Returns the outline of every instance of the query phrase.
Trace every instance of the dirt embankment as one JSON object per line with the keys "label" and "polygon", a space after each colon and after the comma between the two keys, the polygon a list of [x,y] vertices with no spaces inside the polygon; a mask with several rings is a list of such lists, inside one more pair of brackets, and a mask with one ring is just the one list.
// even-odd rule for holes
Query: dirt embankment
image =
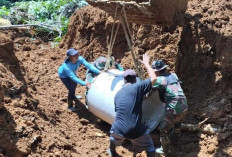
{"label": "dirt embankment", "polygon": [[[8,31],[0,32],[0,64],[2,87],[4,93],[3,108],[0,112],[0,154],[6,156],[107,156],[108,139],[110,126],[99,120],[81,105],[85,100],[80,101],[77,113],[70,112],[66,108],[66,99],[67,91],[57,76],[57,69],[65,57],[65,49],[72,47],[77,48],[87,60],[92,61],[99,56],[106,56],[108,39],[110,35],[113,21],[105,12],[89,6],[81,9],[72,16],[68,33],[63,39],[59,48],[52,48],[51,44],[25,37],[18,31]],[[139,56],[145,53],[151,55],[152,60],[163,59],[169,64],[169,70],[177,72],[182,82],[190,106],[189,113],[185,119],[185,123],[196,123],[210,117],[205,123],[219,126],[223,131],[217,135],[210,135],[202,133],[188,132],[182,132],[182,136],[175,143],[177,153],[176,156],[231,156],[232,152],[231,102],[232,98],[231,78],[232,22],[232,6],[230,1],[191,0],[188,4],[188,8],[183,22],[180,26],[162,27],[130,24],[130,28],[132,33],[134,49]],[[118,33],[113,51],[114,58],[126,68],[134,68],[133,62],[121,27]],[[121,156],[132,156],[131,145],[127,142],[117,150]],[[81,78],[85,78],[85,70],[82,66],[78,73]],[[84,88],[79,86],[77,92],[83,94]],[[145,156],[143,152],[140,156]]]}

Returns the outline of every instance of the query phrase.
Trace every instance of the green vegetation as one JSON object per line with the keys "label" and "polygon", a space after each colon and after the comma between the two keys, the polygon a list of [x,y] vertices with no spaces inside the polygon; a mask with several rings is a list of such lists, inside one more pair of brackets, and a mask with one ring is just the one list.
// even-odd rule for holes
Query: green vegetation
{"label": "green vegetation", "polygon": [[0,9],[0,17],[4,17],[8,16],[10,12],[9,9],[7,9],[5,5],[3,6],[1,6]]}
{"label": "green vegetation", "polygon": [[4,18],[10,20],[12,24],[37,24],[44,27],[35,27],[36,33],[35,35],[42,37],[44,36],[55,39],[57,41],[59,41],[63,35],[67,32],[67,28],[69,21],[69,19],[73,12],[77,9],[86,5],[88,4],[83,0],[48,0],[26,1],[20,1],[12,3],[12,1],[6,0],[0,0],[0,18]]}
{"label": "green vegetation", "polygon": [[6,6],[8,8],[11,6],[11,2],[7,0],[0,0],[0,8],[2,6]]}

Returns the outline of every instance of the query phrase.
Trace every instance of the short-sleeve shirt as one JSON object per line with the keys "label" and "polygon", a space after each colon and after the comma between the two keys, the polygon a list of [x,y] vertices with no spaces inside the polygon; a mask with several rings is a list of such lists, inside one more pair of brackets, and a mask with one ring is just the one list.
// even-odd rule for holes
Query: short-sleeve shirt
{"label": "short-sleeve shirt", "polygon": [[151,79],[146,80],[125,86],[121,89],[119,90],[114,99],[116,116],[114,123],[112,124],[111,131],[119,135],[129,139],[134,139],[139,137],[144,134],[147,130],[146,126],[141,122],[142,118],[142,103],[144,95],[148,93],[151,89],[152,88]]}
{"label": "short-sleeve shirt", "polygon": [[177,103],[179,99],[186,99],[186,98],[179,82],[179,80],[176,74],[174,73],[168,73],[162,76],[157,77],[157,80],[153,86],[153,88],[158,88],[159,92],[161,98],[160,99],[168,106],[172,108],[175,108]]}

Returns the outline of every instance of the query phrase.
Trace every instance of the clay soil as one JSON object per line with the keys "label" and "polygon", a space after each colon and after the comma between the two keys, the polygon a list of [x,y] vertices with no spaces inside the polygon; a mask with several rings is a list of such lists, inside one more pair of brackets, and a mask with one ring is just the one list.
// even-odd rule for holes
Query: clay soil
{"label": "clay soil", "polygon": [[[0,31],[0,76],[1,80],[0,97],[4,96],[2,101],[3,107],[0,111],[0,156],[18,157],[27,156],[70,156],[91,157],[95,156],[102,157],[107,156],[107,150],[109,143],[109,135],[110,125],[100,120],[85,108],[85,98],[77,103],[77,111],[73,112],[67,109],[66,99],[67,91],[57,75],[57,70],[65,58],[65,51],[72,47],[80,50],[81,55],[91,62],[100,56],[105,56],[107,52],[107,43],[110,36],[113,20],[105,11],[88,6],[76,11],[71,18],[68,32],[63,38],[60,44],[56,46],[51,42],[44,42],[38,38],[33,40],[23,30],[8,30]],[[203,125],[210,124],[221,129],[220,133],[214,134],[187,131],[183,130],[178,138],[173,143],[176,154],[172,156],[183,157],[227,157],[232,156],[232,106],[232,86],[231,82],[232,74],[232,4],[230,0],[190,0],[185,14],[179,25],[163,26],[130,24],[134,50],[140,58],[143,53],[148,53],[152,59],[164,59],[169,66],[169,70],[177,73],[183,83],[182,85],[188,99],[189,107],[189,112],[184,120],[184,123],[196,124],[206,119]],[[134,68],[133,62],[121,27],[120,26],[113,50],[113,55],[124,68]],[[122,157],[133,156],[130,143],[126,140],[123,146],[116,149]],[[78,71],[78,76],[84,80],[86,69],[82,66]],[[76,94],[81,94],[84,98],[85,87],[78,86]],[[153,132],[155,145],[159,146],[157,134]],[[146,157],[145,152],[137,153],[137,156]]]}

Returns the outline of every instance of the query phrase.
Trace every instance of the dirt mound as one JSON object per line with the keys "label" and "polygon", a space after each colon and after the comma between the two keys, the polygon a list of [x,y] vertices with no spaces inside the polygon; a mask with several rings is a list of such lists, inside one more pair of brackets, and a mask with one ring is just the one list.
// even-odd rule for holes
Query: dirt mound
{"label": "dirt mound", "polygon": [[[109,41],[111,31],[114,20],[105,12],[95,8],[89,6],[84,8],[77,12],[72,16],[70,25],[69,26],[69,31],[63,39],[60,45],[61,48],[68,48],[73,47],[81,50],[82,55],[86,57],[89,60],[93,60],[100,56],[105,56],[107,53],[107,44]],[[178,34],[179,30],[178,29],[171,33],[169,32],[165,32],[164,28],[153,26],[131,25],[132,35],[134,44],[134,48],[137,54],[142,54],[147,51],[152,57],[152,59],[159,58],[165,58],[173,69],[177,51],[177,46],[179,38]],[[120,62],[127,68],[131,67],[132,60],[122,27],[120,27],[115,41],[115,45],[113,48],[113,55],[119,63]],[[173,37],[172,34],[176,34]]]}
{"label": "dirt mound", "polygon": [[[40,41],[24,37],[17,32],[12,32],[1,32],[1,46],[2,79],[3,88],[5,93],[5,97],[3,103],[3,109],[0,110],[0,153],[4,156],[32,156],[36,154],[40,156],[63,156],[64,154],[68,156],[79,156],[79,154],[87,154],[87,156],[94,156],[96,152],[93,150],[98,150],[106,155],[105,147],[99,147],[97,143],[102,143],[100,139],[107,139],[108,136],[103,131],[109,129],[109,125],[100,122],[80,104],[84,102],[78,102],[79,108],[76,114],[66,109],[66,97],[67,93],[59,79],[57,73],[58,66],[62,63],[64,52],[60,49],[52,48],[52,43],[44,43]],[[84,142],[94,139],[91,143]],[[91,133],[85,133],[91,128]],[[12,70],[9,67],[14,66]],[[24,47],[28,47],[27,51]]]}
{"label": "dirt mound", "polygon": [[[78,49],[85,58],[90,61],[107,54],[107,47],[113,23],[113,19],[105,12],[89,6],[79,10],[72,16],[68,32],[60,44],[60,48],[53,48],[54,43],[46,43],[26,37],[18,31],[6,31],[0,32],[0,64],[2,87],[4,92],[3,107],[0,111],[0,154],[6,156],[107,156],[107,151],[110,125],[99,120],[83,106],[84,99],[77,103],[78,107],[76,113],[67,110],[66,97],[67,91],[59,79],[57,73],[58,68],[65,58],[65,49],[72,47]],[[216,135],[194,132],[184,132],[175,142],[176,156],[232,156],[231,111],[232,92],[231,83],[231,60],[232,21],[231,2],[224,0],[220,1],[200,0],[190,0],[184,20],[179,26],[164,27],[130,24],[134,50],[139,57],[145,53],[151,54],[152,60],[163,59],[169,64],[169,69],[178,73],[183,85],[190,106],[189,113],[185,119],[185,123],[197,123],[209,117],[205,124],[211,124],[220,127],[222,131]],[[120,26],[113,50],[113,54],[118,62],[126,68],[134,68],[133,62],[121,27]],[[117,150],[121,156],[132,156],[131,144],[127,141]],[[78,73],[81,78],[85,79],[85,69],[81,67]],[[85,88],[78,86],[77,93],[84,95]],[[158,146],[158,138],[154,135],[154,143]],[[145,156],[144,152],[138,156]]]}
{"label": "dirt mound", "polygon": [[106,1],[99,0],[95,1],[91,0],[87,0],[88,3],[92,6],[103,10],[110,14],[111,16],[115,16],[116,13],[117,18],[123,17],[124,15],[123,11],[125,10],[128,22],[140,24],[154,25],[153,24],[165,26],[163,25],[170,25],[176,23],[181,18],[182,14],[186,11],[187,5],[188,0],[150,0],[152,1],[144,0],[138,0],[132,1],[128,0],[124,1],[106,0]]}
{"label": "dirt mound", "polygon": [[[214,154],[221,155],[223,149],[227,148],[226,154],[231,154],[231,149],[220,143],[228,142],[230,139],[228,124],[230,120],[231,108],[231,82],[229,81],[231,77],[231,43],[232,37],[231,26],[231,4],[227,1],[213,2],[206,0],[199,2],[193,0],[189,2],[187,11],[182,22],[179,26],[163,27],[131,24],[130,29],[132,33],[134,49],[139,56],[145,52],[151,55],[153,59],[164,59],[169,65],[170,70],[177,72],[179,76],[184,83],[183,86],[189,101],[190,108],[190,112],[185,121],[192,123],[196,123],[210,116],[210,119],[205,123],[212,123],[224,128],[223,133],[215,137],[215,142],[219,137],[220,144],[208,143],[206,148],[201,142],[201,138],[196,137],[192,139],[198,144],[187,144],[183,147],[187,148],[195,154],[198,154],[195,149],[201,148],[200,156]],[[82,21],[86,21],[86,25],[76,26],[71,25],[69,32],[62,42],[61,46],[74,47],[81,50],[84,47],[83,53],[87,53],[86,57],[91,60],[100,55],[106,55],[107,49],[106,43],[111,31],[108,27],[112,28],[113,22],[112,18],[108,17],[107,13],[102,12],[90,7],[85,7],[72,18],[73,23]],[[113,51],[113,54],[120,63],[126,68],[134,68],[133,61],[128,48],[122,28],[120,26]],[[70,32],[82,32],[86,28],[90,34],[86,35],[79,34],[70,40]],[[82,46],[83,43],[81,39],[86,38],[89,44]],[[93,25],[92,21],[96,21],[95,17],[101,17],[100,24],[98,20]],[[89,17],[93,17],[90,21],[86,19],[85,13]],[[202,139],[207,143],[208,136]],[[184,134],[183,141],[187,138]],[[210,152],[207,147],[212,147]]]}

